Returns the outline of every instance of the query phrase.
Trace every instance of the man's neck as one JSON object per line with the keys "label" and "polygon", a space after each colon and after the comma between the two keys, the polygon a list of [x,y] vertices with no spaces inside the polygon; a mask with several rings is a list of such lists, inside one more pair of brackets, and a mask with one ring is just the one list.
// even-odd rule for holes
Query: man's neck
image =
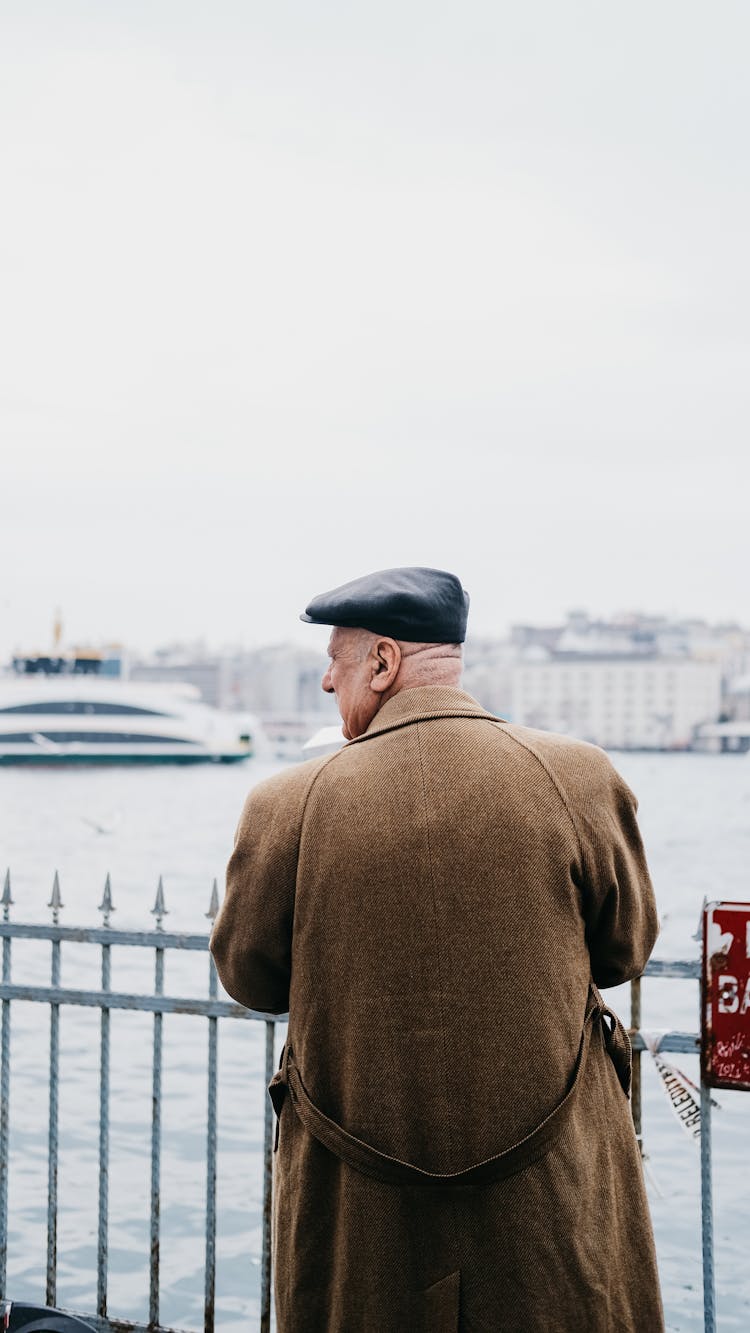
{"label": "man's neck", "polygon": [[381,706],[402,691],[423,687],[447,686],[460,689],[462,670],[461,656],[447,655],[443,649],[443,645],[437,645],[403,657],[398,675],[392,686],[382,697]]}

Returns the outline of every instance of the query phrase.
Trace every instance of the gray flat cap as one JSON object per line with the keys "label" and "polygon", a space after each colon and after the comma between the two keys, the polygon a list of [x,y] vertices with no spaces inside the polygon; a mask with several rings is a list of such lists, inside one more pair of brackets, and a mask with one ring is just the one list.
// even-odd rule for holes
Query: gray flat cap
{"label": "gray flat cap", "polygon": [[421,567],[401,567],[374,572],[314,597],[300,617],[302,621],[339,627],[361,628],[402,641],[460,643],[465,641],[469,599],[457,576],[446,571]]}

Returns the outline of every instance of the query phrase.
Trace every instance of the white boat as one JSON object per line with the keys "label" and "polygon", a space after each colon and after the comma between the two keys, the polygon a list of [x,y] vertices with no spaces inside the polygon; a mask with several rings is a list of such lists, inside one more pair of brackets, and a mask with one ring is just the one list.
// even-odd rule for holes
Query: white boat
{"label": "white boat", "polygon": [[54,663],[50,672],[48,659],[39,659],[43,664],[37,668],[34,658],[16,661],[16,674],[0,677],[0,764],[155,763],[237,762],[251,757],[256,729],[252,720],[241,714],[224,713],[202,702],[198,691],[193,685],[132,682],[102,675],[89,662],[80,671],[75,664]]}
{"label": "white boat", "polygon": [[338,751],[346,742],[341,725],[332,725],[325,726],[317,730],[302,746],[304,758],[316,758]]}

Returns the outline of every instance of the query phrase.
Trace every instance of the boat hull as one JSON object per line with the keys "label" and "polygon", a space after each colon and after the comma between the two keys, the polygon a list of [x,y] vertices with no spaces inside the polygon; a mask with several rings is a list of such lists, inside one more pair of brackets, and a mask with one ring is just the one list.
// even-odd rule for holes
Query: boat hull
{"label": "boat hull", "polygon": [[99,754],[83,753],[58,755],[40,752],[36,753],[16,754],[0,753],[0,766],[32,765],[36,766],[59,767],[87,765],[105,766],[137,765],[141,766],[171,764],[180,766],[210,763],[227,764],[243,762],[253,756],[249,753],[231,754],[169,754],[151,755],[142,753],[126,754]]}

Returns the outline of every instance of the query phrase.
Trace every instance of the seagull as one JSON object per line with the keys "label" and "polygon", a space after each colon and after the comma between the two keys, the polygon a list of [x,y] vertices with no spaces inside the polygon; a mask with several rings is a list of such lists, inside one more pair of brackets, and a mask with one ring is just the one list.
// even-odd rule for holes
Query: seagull
{"label": "seagull", "polygon": [[111,821],[107,824],[103,824],[85,815],[80,816],[81,820],[90,826],[93,830],[99,834],[111,834],[120,822],[121,816],[120,812],[116,812]]}

